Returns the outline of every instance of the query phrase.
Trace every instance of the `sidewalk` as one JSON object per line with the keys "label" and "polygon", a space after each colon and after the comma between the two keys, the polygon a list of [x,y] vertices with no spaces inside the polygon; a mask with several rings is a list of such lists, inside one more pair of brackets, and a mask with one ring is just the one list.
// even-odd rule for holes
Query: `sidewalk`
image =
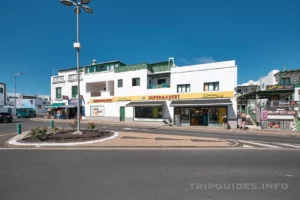
{"label": "sidewalk", "polygon": [[[94,122],[99,125],[106,126],[104,125],[124,126],[144,128],[151,128],[167,130],[180,130],[193,131],[198,132],[196,131],[207,132],[229,133],[244,134],[260,135],[271,136],[276,136],[295,137],[300,138],[300,131],[291,131],[275,130],[271,130],[251,129],[245,130],[235,129],[225,130],[221,128],[212,127],[198,126],[171,126],[164,124],[160,122],[159,123],[151,122],[117,122],[113,121],[95,120],[88,120],[86,119],[81,121],[81,123],[86,124],[90,122]],[[32,121],[38,121],[49,122],[53,119],[37,118],[32,118]],[[74,119],[70,120],[66,120],[54,119],[54,122],[65,123],[69,123],[74,121]]]}

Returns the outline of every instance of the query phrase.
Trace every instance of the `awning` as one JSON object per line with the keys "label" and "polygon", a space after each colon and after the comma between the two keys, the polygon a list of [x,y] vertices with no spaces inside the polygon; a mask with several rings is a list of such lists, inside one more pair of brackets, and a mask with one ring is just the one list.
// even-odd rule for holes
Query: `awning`
{"label": "awning", "polygon": [[232,105],[232,103],[230,99],[202,99],[200,100],[186,100],[172,101],[170,105],[172,107],[189,107],[196,106],[194,107],[207,106],[225,106]]}
{"label": "awning", "polygon": [[126,107],[158,107],[162,106],[165,102],[166,101],[142,101],[138,102],[131,102],[126,105]]}
{"label": "awning", "polygon": [[55,103],[51,104],[52,105],[45,107],[48,108],[56,108],[61,107],[65,105],[65,103]]}
{"label": "awning", "polygon": [[65,106],[60,106],[60,108],[75,108],[77,106],[73,105],[63,105]]}

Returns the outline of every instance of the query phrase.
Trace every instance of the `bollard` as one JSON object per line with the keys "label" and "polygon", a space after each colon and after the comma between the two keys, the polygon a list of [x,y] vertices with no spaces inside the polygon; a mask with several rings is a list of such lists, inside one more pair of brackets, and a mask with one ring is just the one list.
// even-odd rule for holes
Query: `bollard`
{"label": "bollard", "polygon": [[50,128],[53,129],[54,127],[54,121],[52,119],[50,122]]}
{"label": "bollard", "polygon": [[22,134],[22,130],[21,125],[19,122],[17,125],[17,134]]}

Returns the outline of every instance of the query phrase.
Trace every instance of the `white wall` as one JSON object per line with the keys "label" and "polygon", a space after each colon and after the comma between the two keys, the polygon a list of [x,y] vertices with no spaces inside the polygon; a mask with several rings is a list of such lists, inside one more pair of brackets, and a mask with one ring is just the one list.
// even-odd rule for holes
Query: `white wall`
{"label": "white wall", "polygon": [[177,84],[190,84],[191,90],[192,93],[197,92],[204,92],[204,83],[213,82],[219,82],[219,91],[234,91],[237,85],[237,67],[234,61],[225,61],[227,62],[214,63],[197,65],[180,67],[174,68],[171,69],[171,89],[172,93],[177,93]]}
{"label": "white wall", "polygon": [[271,70],[273,71],[269,72],[267,76],[263,77],[260,78],[260,90],[266,90],[266,86],[269,85],[276,85],[277,83],[276,78],[273,76],[278,72],[280,71],[277,70]]}

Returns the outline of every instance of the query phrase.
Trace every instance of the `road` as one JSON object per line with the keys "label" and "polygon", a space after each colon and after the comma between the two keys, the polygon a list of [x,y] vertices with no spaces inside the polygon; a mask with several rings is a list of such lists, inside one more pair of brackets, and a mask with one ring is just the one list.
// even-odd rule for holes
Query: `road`
{"label": "road", "polygon": [[[248,134],[244,134],[217,132],[204,132],[189,130],[184,131],[180,130],[169,130],[157,128],[143,128],[139,128],[132,126],[127,126],[122,124],[118,126],[114,125],[115,126],[109,125],[105,126],[107,129],[117,131],[126,131],[142,133],[164,134],[179,135],[183,135],[205,137],[210,137],[234,140],[241,143],[248,142],[251,143],[244,143],[249,146],[260,147],[265,147],[272,146],[270,147],[289,148],[300,148],[300,138],[293,137],[277,136],[269,136]],[[41,122],[31,121],[31,119],[24,118],[20,118],[11,123],[0,123],[0,147],[10,138],[15,135],[5,135],[17,132],[16,131],[16,124],[21,122],[23,131],[29,131],[34,128],[38,127],[49,127],[49,122]],[[56,123],[55,125],[58,127],[68,127],[68,123]],[[86,127],[87,125],[83,123],[82,127]]]}
{"label": "road", "polygon": [[208,150],[200,150],[0,150],[0,157],[1,161],[0,168],[0,190],[1,200],[18,199],[27,200],[36,200],[41,199],[46,200],[61,199],[80,200],[84,199],[95,200],[104,199],[108,200],[123,199],[139,200],[144,199],[160,199],[181,200],[186,199],[190,200],[197,199],[235,200],[260,199],[268,200],[299,199],[300,193],[300,151],[267,149],[263,150],[254,149],[250,150],[246,149],[238,150],[234,149]]}

